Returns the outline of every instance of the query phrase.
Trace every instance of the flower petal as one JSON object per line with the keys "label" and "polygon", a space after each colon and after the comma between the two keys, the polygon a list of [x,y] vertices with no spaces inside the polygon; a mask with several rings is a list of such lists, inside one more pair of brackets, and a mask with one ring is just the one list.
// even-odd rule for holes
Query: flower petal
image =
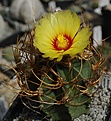
{"label": "flower petal", "polygon": [[89,31],[89,27],[87,27],[83,28],[80,32],[77,32],[79,33],[75,36],[74,41],[70,49],[63,53],[65,54],[69,54],[71,57],[76,55],[77,54],[82,53],[82,51],[83,53],[85,46],[86,48],[89,43],[89,37],[90,37],[92,33],[90,32]]}
{"label": "flower petal", "polygon": [[73,26],[71,27],[73,27],[71,31],[72,31],[71,35],[72,37],[73,39],[75,35],[79,29],[80,25],[80,19],[75,12],[74,14],[73,12]]}
{"label": "flower petal", "polygon": [[[75,12],[73,15],[69,10],[64,10],[66,11],[60,11],[52,13],[47,15],[43,18],[40,20],[39,24],[36,25],[35,34],[34,42],[34,46],[36,46],[39,50],[40,52],[44,54],[43,57],[49,57],[49,59],[54,60],[52,59],[57,58],[57,61],[60,61],[63,57],[63,56],[68,54],[72,57],[76,56],[75,55],[80,53],[84,51],[84,49],[89,43],[89,38],[91,34],[91,32],[89,32],[89,27],[86,27],[79,31],[80,25],[80,19]],[[66,47],[56,48],[55,47],[55,40],[57,45],[57,46],[61,44],[59,43],[63,43],[65,42],[69,44],[69,43],[71,44],[66,50]],[[66,46],[68,44],[64,45]],[[72,40],[73,38],[73,42]],[[63,38],[60,38],[61,37]]]}

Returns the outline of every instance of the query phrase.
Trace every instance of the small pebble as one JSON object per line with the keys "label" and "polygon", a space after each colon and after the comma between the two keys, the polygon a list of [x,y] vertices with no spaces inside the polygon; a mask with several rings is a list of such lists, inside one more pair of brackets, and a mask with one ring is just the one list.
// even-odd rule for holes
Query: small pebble
{"label": "small pebble", "polygon": [[[109,79],[107,75],[106,74],[97,88],[102,87],[99,89],[98,90],[95,95],[92,99],[92,101],[89,107],[90,107],[90,112],[87,116],[86,114],[84,119],[84,115],[82,115],[79,117],[80,121],[104,121],[107,115],[107,108],[108,104],[110,101],[111,90],[110,92],[108,88],[111,87],[111,83],[110,84],[106,84],[108,83],[107,79],[108,80],[110,79],[111,82],[111,79],[110,77]],[[75,118],[74,121],[77,121]]]}

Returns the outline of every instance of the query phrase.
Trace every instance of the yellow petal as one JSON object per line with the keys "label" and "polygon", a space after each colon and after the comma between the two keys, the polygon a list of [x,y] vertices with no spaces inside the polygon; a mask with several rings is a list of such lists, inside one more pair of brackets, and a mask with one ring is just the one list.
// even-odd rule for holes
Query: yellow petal
{"label": "yellow petal", "polygon": [[[53,39],[53,37],[54,37],[56,33],[54,33],[54,31],[50,24],[50,22],[46,19],[43,21],[42,19],[42,23],[40,25],[36,25],[35,34],[36,32],[35,36],[39,35],[40,34],[41,34],[48,37],[49,39]],[[49,35],[49,33],[50,33],[50,34]]]}
{"label": "yellow petal", "polygon": [[57,61],[61,61],[63,57],[63,55],[62,55],[58,57],[57,60]]}
{"label": "yellow petal", "polygon": [[89,31],[89,27],[86,27],[84,28],[79,32],[78,33],[74,39],[74,41],[70,49],[63,53],[65,54],[69,54],[71,57],[76,55],[77,54],[81,53],[85,50],[83,49],[86,48],[89,43],[89,37],[90,37],[92,33],[90,32]]}
{"label": "yellow petal", "polygon": [[[73,15],[69,10],[64,10],[66,11],[60,11],[48,14],[43,18],[40,20],[39,24],[36,25],[34,41],[34,46],[36,46],[39,50],[40,52],[44,54],[43,57],[50,57],[48,58],[52,60],[52,59],[57,58],[57,61],[60,61],[63,57],[64,55],[68,54],[72,57],[76,56],[75,55],[80,53],[84,51],[84,49],[89,43],[89,38],[91,34],[91,32],[89,32],[89,27],[87,27],[83,28],[79,33],[78,31],[80,27],[80,19],[75,12]],[[61,38],[60,37],[58,43],[59,42],[63,43],[65,40],[65,42],[69,42],[69,41],[72,43],[71,47],[66,50],[64,48],[60,48],[60,51],[59,49],[54,47],[54,42],[56,37],[57,38],[62,36],[63,37],[64,35],[70,38],[70,40],[66,40],[69,38],[65,39]],[[74,38],[73,43],[71,41],[71,38]]]}
{"label": "yellow petal", "polygon": [[72,30],[71,37],[73,38],[79,29],[80,25],[80,19],[75,12],[74,14],[73,12],[73,24],[72,28],[71,32]]}
{"label": "yellow petal", "polygon": [[87,43],[89,39],[90,35],[91,37],[92,32],[89,32],[89,27],[86,27],[84,28],[79,32],[78,33],[74,39],[74,43],[78,41],[79,41],[79,44],[84,44],[85,41]]}

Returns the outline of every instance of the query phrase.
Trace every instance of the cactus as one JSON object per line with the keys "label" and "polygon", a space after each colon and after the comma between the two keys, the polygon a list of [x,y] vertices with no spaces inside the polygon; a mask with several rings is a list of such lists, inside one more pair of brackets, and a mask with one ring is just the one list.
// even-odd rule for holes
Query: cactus
{"label": "cactus", "polygon": [[[102,74],[101,70],[103,61],[104,60],[100,52],[93,46],[91,38],[89,37],[91,33],[87,31],[89,31],[88,27],[85,27],[87,28],[80,30],[82,31],[77,33],[81,36],[81,32],[83,35],[84,33],[87,40],[85,40],[86,43],[90,43],[86,46],[83,42],[84,47],[81,51],[77,50],[77,54],[72,57],[70,56],[73,56],[71,52],[70,51],[69,55],[62,52],[60,52],[57,56],[49,54],[50,59],[45,57],[48,53],[48,51],[46,51],[44,57],[42,51],[44,50],[40,48],[40,50],[36,47],[37,43],[35,42],[36,32],[39,32],[38,31],[34,29],[24,35],[17,43],[17,45],[14,50],[14,54],[15,60],[17,67],[17,73],[18,83],[21,89],[20,97],[25,97],[25,98],[30,101],[36,103],[40,103],[37,106],[30,104],[31,107],[40,108],[38,109],[42,110],[54,121],[60,120],[63,121],[65,120],[70,121],[75,118],[81,115],[82,114],[87,114],[89,111],[88,105],[90,104],[91,98],[93,95],[95,91],[95,86],[99,81],[100,78]],[[61,44],[64,40],[68,45],[67,41],[70,41],[70,38],[65,35],[59,35],[59,36],[58,40],[54,40],[55,42],[58,41],[60,45],[56,46],[56,48],[54,44],[55,50],[57,50],[59,53],[59,49],[64,49],[65,44],[63,45]],[[78,20],[77,16],[75,14],[76,20]],[[66,11],[67,14],[71,14],[70,13]],[[42,47],[44,43],[41,44],[41,48]],[[45,25],[44,21],[40,21],[43,22]],[[80,46],[82,46],[81,43]],[[79,26],[79,21],[78,24]]]}
{"label": "cactus", "polygon": [[[33,37],[32,32],[27,34],[26,34],[18,41],[17,46],[14,50],[14,55],[17,67],[17,71],[18,83],[21,88],[21,93],[20,95],[24,97],[28,100],[34,101],[35,102],[40,103],[40,109],[44,111],[48,116],[52,118],[53,121],[60,120],[69,120],[69,121],[81,115],[82,114],[87,114],[89,111],[88,105],[89,105],[94,92],[92,91],[94,87],[98,82],[101,75],[100,68],[99,64],[97,67],[97,62],[98,64],[100,60],[100,55],[98,58],[98,53],[93,46],[94,45],[90,45],[92,49],[93,50],[88,50],[89,46],[84,52],[82,56],[82,54],[71,60],[68,56],[64,57],[62,61],[58,62],[54,60],[50,60],[42,57],[40,51],[39,53],[38,49],[33,46]],[[87,59],[85,55],[85,53],[87,55]],[[37,98],[33,100],[33,97]]]}

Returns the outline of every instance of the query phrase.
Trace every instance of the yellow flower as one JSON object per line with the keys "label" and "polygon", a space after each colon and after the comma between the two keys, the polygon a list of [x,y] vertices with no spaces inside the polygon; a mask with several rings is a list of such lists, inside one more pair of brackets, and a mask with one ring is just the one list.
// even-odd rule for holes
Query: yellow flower
{"label": "yellow flower", "polygon": [[91,33],[88,26],[83,28],[80,31],[80,18],[76,15],[78,14],[74,13],[73,14],[68,10],[64,10],[66,11],[60,11],[48,14],[40,20],[38,24],[36,25],[34,42],[34,46],[36,46],[39,50],[42,54],[43,52],[43,57],[49,57],[52,61],[52,59],[57,58],[57,61],[59,61],[64,57],[62,56],[67,55],[69,54],[72,58],[76,56],[75,55],[82,53],[89,43],[89,38],[91,34]]}

